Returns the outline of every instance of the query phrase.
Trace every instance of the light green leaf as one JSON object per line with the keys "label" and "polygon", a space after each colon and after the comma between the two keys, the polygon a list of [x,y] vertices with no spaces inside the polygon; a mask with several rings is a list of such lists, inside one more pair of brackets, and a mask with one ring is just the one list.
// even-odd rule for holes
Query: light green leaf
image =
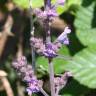
{"label": "light green leaf", "polygon": [[96,28],[93,29],[88,29],[84,30],[80,29],[82,30],[78,29],[77,30],[77,35],[79,39],[84,45],[90,47],[94,47],[92,46],[96,47],[96,46],[93,45],[96,45],[96,42],[93,41],[96,41]]}
{"label": "light green leaf", "polygon": [[[29,0],[13,0],[14,3],[20,7],[25,8],[29,8]],[[32,7],[34,8],[43,6],[43,0],[32,0]]]}
{"label": "light green leaf", "polygon": [[87,48],[85,49],[74,56],[73,60],[69,62],[70,63],[65,65],[67,66],[65,66],[67,70],[71,71],[73,74],[74,78],[80,82],[82,84],[91,88],[96,88],[95,84],[96,86],[96,50],[92,49],[94,50],[91,50]]}
{"label": "light green leaf", "polygon": [[83,44],[87,46],[91,44],[92,45],[88,47],[90,47],[96,43],[94,42],[96,39],[96,28],[93,28],[94,20],[93,21],[94,15],[94,11],[95,3],[94,3],[89,6],[85,8],[86,7],[80,7],[78,12],[77,13],[75,21],[75,25],[77,33],[76,31],[76,33],[79,39]]}
{"label": "light green leaf", "polygon": [[[82,43],[82,44],[86,45],[86,48],[82,50],[74,56],[73,55],[73,60],[69,62],[69,63],[65,65],[66,68],[64,69],[71,71],[73,73],[73,77],[82,84],[89,87],[90,88],[96,88],[96,71],[95,73],[96,69],[96,28],[93,28],[92,23],[94,23],[93,19],[94,17],[94,11],[95,3],[93,2],[90,6],[86,7],[81,6],[78,11],[76,17],[75,21],[76,33],[79,39]],[[95,18],[94,20],[96,20]]]}
{"label": "light green leaf", "polygon": [[86,8],[81,6],[78,11],[76,17],[75,21],[76,33],[79,39],[82,43],[83,44],[87,46],[88,47],[84,49],[78,53],[73,57],[73,61],[69,62],[70,63],[65,65],[66,69],[70,70],[73,74],[73,77],[82,84],[91,88],[96,88],[95,83],[96,85],[96,76],[95,72],[96,68],[96,42],[95,43],[96,37],[95,38],[96,34],[96,28],[94,28],[92,27],[92,23],[94,23],[93,19],[94,17],[94,8],[95,4],[94,3],[89,6],[87,7]]}

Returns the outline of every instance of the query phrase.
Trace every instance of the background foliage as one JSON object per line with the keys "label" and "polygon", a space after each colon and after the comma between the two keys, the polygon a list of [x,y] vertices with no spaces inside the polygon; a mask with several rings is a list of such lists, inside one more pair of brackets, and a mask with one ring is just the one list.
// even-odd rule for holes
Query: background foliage
{"label": "background foliage", "polygon": [[[65,88],[60,91],[62,92],[60,92],[62,96],[96,96],[96,73],[96,36],[96,12],[96,0],[66,0],[66,3],[64,7],[60,7],[57,9],[61,19],[72,29],[72,33],[69,35],[70,41],[70,45],[68,46],[63,46],[60,51],[60,52],[58,53],[63,54],[66,56],[71,56],[72,58],[72,60],[65,60],[56,58],[54,61],[55,74],[59,74],[64,72],[65,71],[71,71],[73,75],[73,78],[69,79],[68,83]],[[37,55],[36,61],[37,65],[37,74],[39,78],[44,78],[46,75],[45,82],[47,77],[48,71],[48,67],[47,60],[43,57],[41,57]],[[12,57],[13,55],[9,52],[10,54],[4,63],[3,67],[9,75],[8,76],[10,82],[12,86],[13,87],[17,85],[12,84],[17,81],[18,81],[18,79],[14,71],[11,67]],[[29,62],[31,62],[31,58],[30,54],[29,45],[28,45],[30,34],[28,33],[30,28],[29,29],[29,25],[26,25],[26,31],[24,31],[24,40],[26,41],[25,45],[27,46],[29,46],[24,49]],[[28,1],[26,0],[15,0],[11,1],[14,2],[18,8],[22,8],[22,11],[28,9]],[[32,3],[33,7],[42,7],[43,3],[42,0],[33,0]],[[37,31],[40,36],[40,34],[42,35],[43,33],[38,32],[38,30],[42,30],[43,29],[38,27],[36,31]],[[55,36],[53,33],[53,38],[56,38],[57,33],[55,33]],[[51,1],[54,3],[55,1],[56,0]],[[4,1],[2,0],[0,2],[1,3]],[[36,23],[35,25],[37,26],[38,24]],[[47,89],[49,88],[46,88],[47,92],[48,91]],[[1,62],[0,65],[2,66]],[[17,92],[15,91],[14,91],[15,93]],[[2,93],[0,93],[0,94],[4,94]]]}

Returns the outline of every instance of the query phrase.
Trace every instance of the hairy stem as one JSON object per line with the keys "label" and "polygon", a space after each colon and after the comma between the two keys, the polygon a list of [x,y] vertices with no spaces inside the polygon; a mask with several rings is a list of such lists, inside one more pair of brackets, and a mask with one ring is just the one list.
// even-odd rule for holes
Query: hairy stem
{"label": "hairy stem", "polygon": [[54,69],[52,61],[53,60],[49,58],[49,68],[50,80],[51,92],[51,96],[55,96],[55,90],[54,77]]}
{"label": "hairy stem", "polygon": [[[52,61],[52,58],[48,58],[49,64],[49,72],[50,82],[51,92],[51,96],[55,96],[55,90],[54,77],[54,69]],[[44,25],[45,26],[46,38],[46,43],[50,43],[51,41],[50,28],[50,19],[49,21],[50,18],[48,16],[47,18]],[[47,10],[51,8],[51,0],[44,0],[44,6],[45,4],[44,8],[46,8],[43,10]]]}
{"label": "hairy stem", "polygon": [[[49,67],[49,74],[50,80],[51,92],[51,96],[55,96],[55,90],[54,77],[54,69],[52,61],[52,58],[48,58],[49,64],[48,63]],[[50,43],[51,41],[50,31],[50,27],[49,23],[46,23],[45,29],[46,27],[45,32],[46,30],[46,43]]]}
{"label": "hairy stem", "polygon": [[[49,64],[48,65],[49,65],[49,77],[50,77],[50,86],[51,86],[51,96],[55,96],[55,84],[54,84],[54,67],[53,67],[52,58],[48,58]],[[46,30],[47,33],[46,33],[46,43],[50,43],[51,42],[51,37],[50,37],[50,26],[46,26],[49,27],[48,30]],[[46,24],[47,25],[47,24]],[[47,28],[46,28],[47,29]]]}
{"label": "hairy stem", "polygon": [[59,95],[60,88],[58,86],[56,89],[56,96],[60,96]]}
{"label": "hairy stem", "polygon": [[[50,82],[51,92],[51,96],[55,96],[55,90],[54,77],[54,69],[52,61],[52,58],[48,58],[49,64],[48,63],[49,67],[49,72]],[[51,41],[50,30],[50,26],[48,21],[47,20],[45,24],[46,38],[46,43],[50,43]]]}
{"label": "hairy stem", "polygon": [[41,93],[45,96],[50,96],[42,89],[44,88],[40,88]]}
{"label": "hairy stem", "polygon": [[51,5],[51,0],[44,0],[45,9],[46,8],[50,7],[49,8],[52,6]]}
{"label": "hairy stem", "polygon": [[[49,72],[50,82],[51,92],[51,96],[55,96],[55,90],[54,77],[54,69],[52,61],[52,58],[48,58],[49,64]],[[46,43],[50,43],[51,41],[50,28],[50,23],[49,18],[45,21],[45,25],[46,37]],[[46,2],[48,3],[51,2],[51,0],[47,0]],[[51,5],[49,6],[48,4],[49,8]],[[47,9],[46,7],[45,11]],[[47,8],[47,3],[46,6]],[[52,3],[50,3],[50,4],[51,4]]]}
{"label": "hairy stem", "polygon": [[[30,7],[29,12],[30,10],[30,20],[31,30],[31,34],[34,38],[34,28],[33,19],[33,15],[32,12],[33,14],[32,5],[31,6],[32,2],[31,1],[33,0],[29,0]],[[35,66],[36,68],[35,61],[35,50],[32,46],[32,67],[35,72]]]}

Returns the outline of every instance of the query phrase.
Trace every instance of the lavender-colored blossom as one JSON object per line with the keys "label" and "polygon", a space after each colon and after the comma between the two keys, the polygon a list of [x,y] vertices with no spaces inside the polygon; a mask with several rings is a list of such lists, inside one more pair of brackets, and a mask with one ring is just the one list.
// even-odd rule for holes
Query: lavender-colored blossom
{"label": "lavender-colored blossom", "polygon": [[42,11],[41,9],[36,8],[34,11],[35,15],[36,13],[37,18],[38,18],[43,21],[47,20],[47,19],[51,21],[53,18],[58,16],[58,15],[55,9],[53,9],[53,8]]}
{"label": "lavender-colored blossom", "polygon": [[[58,52],[58,51],[61,47],[63,45],[59,42],[54,42],[54,45],[58,47],[57,48],[56,52]],[[56,48],[56,47],[55,46],[55,48]]]}
{"label": "lavender-colored blossom", "polygon": [[31,47],[34,46],[34,48],[39,49],[42,44],[43,46],[43,40],[39,38],[31,37],[30,42]]}
{"label": "lavender-colored blossom", "polygon": [[49,18],[53,17],[57,17],[58,15],[56,11],[57,10],[52,9],[48,9],[50,10],[46,11],[47,15]]}
{"label": "lavender-colored blossom", "polygon": [[45,45],[43,44],[43,40],[39,38],[31,37],[30,42],[31,47],[34,47],[36,52],[39,54],[43,54],[42,53],[45,48]]}
{"label": "lavender-colored blossom", "polygon": [[[12,65],[16,70],[17,72],[24,82],[26,82],[28,86],[26,89],[26,91],[29,92],[27,93],[31,95],[32,93],[40,91],[39,90],[39,79],[38,81],[35,75],[34,76],[34,71],[32,70],[32,66],[27,64],[27,59],[23,56],[20,57],[14,61],[13,61]],[[42,86],[42,85],[41,84],[41,86]]]}
{"label": "lavender-colored blossom", "polygon": [[56,46],[55,46],[51,43],[47,43],[45,46],[45,50],[43,52],[44,56],[47,57],[52,58],[57,56],[56,50]]}
{"label": "lavender-colored blossom", "polygon": [[31,93],[35,93],[40,91],[40,89],[39,88],[43,86],[43,82],[40,80],[33,79],[29,81],[28,84],[28,88],[27,86],[26,90],[30,96],[31,95],[33,94]]}
{"label": "lavender-colored blossom", "polygon": [[57,56],[57,53],[61,46],[61,43],[60,42],[50,43],[44,44],[42,39],[33,37],[30,39],[31,46],[33,46],[34,47],[36,52],[41,55],[43,55],[43,56],[52,58]]}
{"label": "lavender-colored blossom", "polygon": [[42,9],[37,8],[35,10],[34,8],[34,13],[37,17],[39,19],[43,21],[47,18],[46,12],[41,10]]}
{"label": "lavender-colored blossom", "polygon": [[61,32],[61,35],[57,38],[57,42],[58,41],[63,44],[67,44],[65,45],[69,44],[69,40],[67,34],[69,34],[71,31],[67,26],[62,34]]}
{"label": "lavender-colored blossom", "polygon": [[38,85],[38,80],[32,78],[30,81],[27,81],[28,85],[28,88],[27,86],[26,90],[28,93],[29,94],[35,93],[40,91]]}
{"label": "lavender-colored blossom", "polygon": [[53,18],[58,16],[58,13],[56,11],[56,7],[53,5],[52,5],[50,0],[46,0],[45,3],[46,1],[45,8],[46,9],[42,10],[38,8],[34,9],[34,13],[37,17],[38,18],[44,22],[47,20],[50,22],[55,19]]}
{"label": "lavender-colored blossom", "polygon": [[14,68],[19,69],[22,67],[27,65],[27,61],[25,57],[26,56],[23,56],[19,57],[19,58],[14,60],[14,62],[12,62],[12,66],[14,66]]}
{"label": "lavender-colored blossom", "polygon": [[67,82],[69,77],[72,77],[72,73],[70,72],[65,72],[64,74],[58,77],[55,77],[54,80],[55,84],[55,88],[59,88],[60,91],[64,86],[65,88],[65,86]]}
{"label": "lavender-colored blossom", "polygon": [[66,0],[57,0],[57,3],[60,5],[64,5],[64,4]]}

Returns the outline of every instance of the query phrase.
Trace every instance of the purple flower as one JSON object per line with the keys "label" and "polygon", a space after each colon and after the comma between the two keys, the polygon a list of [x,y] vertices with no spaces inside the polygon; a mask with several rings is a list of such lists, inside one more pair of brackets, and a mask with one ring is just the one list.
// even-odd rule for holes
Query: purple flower
{"label": "purple flower", "polygon": [[46,57],[52,58],[57,56],[55,49],[56,49],[56,45],[55,47],[52,43],[47,43],[45,46],[45,50],[43,51],[43,55]]}
{"label": "purple flower", "polygon": [[42,9],[37,8],[35,10],[34,8],[34,13],[37,17],[38,18],[41,20],[45,20],[47,17],[46,12],[41,10]]}
{"label": "purple flower", "polygon": [[56,11],[56,10],[51,9],[47,11],[47,16],[50,17],[57,17],[58,15]]}
{"label": "purple flower", "polygon": [[65,84],[66,85],[69,78],[72,77],[72,73],[70,72],[65,72],[64,74],[58,77],[55,77],[54,80],[56,91],[59,87],[59,92],[64,86],[65,88]]}
{"label": "purple flower", "polygon": [[[34,12],[38,19],[38,18],[44,22],[46,20],[52,21],[54,19],[54,17],[57,17],[59,15],[57,14],[55,6],[52,5],[52,6],[50,5],[50,8],[48,4],[47,8],[46,7],[44,11],[42,11],[41,9],[38,8],[34,9]],[[48,3],[49,4],[49,3]],[[52,6],[53,6],[53,7]]]}
{"label": "purple flower", "polygon": [[[25,56],[21,56],[19,59],[18,57],[15,61],[14,60],[12,64],[14,68],[15,68],[17,72],[24,82],[26,82],[28,86],[26,89],[26,90],[28,93],[30,95],[35,92],[38,92],[39,90],[39,86],[38,85],[42,86],[41,87],[43,86],[39,84],[39,80],[38,81],[35,75],[34,76],[34,71],[32,70],[32,66],[27,64],[27,60]],[[38,41],[38,40],[37,39],[37,41]]]}
{"label": "purple flower", "polygon": [[43,21],[48,19],[51,20],[55,17],[59,16],[58,15],[56,11],[57,10],[52,9],[48,9],[43,11],[39,9],[35,9],[34,12],[38,18],[42,20]]}
{"label": "purple flower", "polygon": [[37,77],[33,78],[27,82],[28,86],[26,89],[26,90],[30,96],[31,95],[33,94],[31,93],[35,93],[40,91],[40,89],[39,88],[43,86],[43,82],[41,80],[37,80],[36,78]]}
{"label": "purple flower", "polygon": [[33,85],[30,86],[32,87],[27,87],[26,90],[28,94],[28,95],[32,95],[32,93],[36,93],[40,91],[39,90],[38,87],[37,87]]}
{"label": "purple flower", "polygon": [[28,84],[28,88],[27,86],[26,91],[29,93],[27,94],[31,94],[34,93],[39,92],[38,81],[37,79],[31,79],[31,80],[27,82]]}
{"label": "purple flower", "polygon": [[43,45],[43,40],[39,38],[31,37],[30,42],[31,47],[33,47],[37,49],[38,49],[42,46],[40,45]]}
{"label": "purple flower", "polygon": [[57,53],[61,46],[61,43],[60,42],[56,42],[52,44],[53,43],[50,43],[44,44],[42,39],[38,38],[36,38],[32,37],[30,41],[31,41],[31,47],[32,45],[35,49],[35,51],[41,55],[43,55],[43,56],[52,58],[57,56]]}
{"label": "purple flower", "polygon": [[17,69],[18,69],[26,65],[27,65],[27,61],[25,56],[22,56],[17,59],[13,61],[12,66]]}
{"label": "purple flower", "polygon": [[61,32],[61,35],[57,38],[57,42],[58,41],[63,44],[67,44],[65,45],[69,44],[69,40],[67,34],[69,34],[71,31],[67,26],[62,34]]}
{"label": "purple flower", "polygon": [[64,5],[65,1],[66,0],[57,0],[57,3],[60,5]]}

